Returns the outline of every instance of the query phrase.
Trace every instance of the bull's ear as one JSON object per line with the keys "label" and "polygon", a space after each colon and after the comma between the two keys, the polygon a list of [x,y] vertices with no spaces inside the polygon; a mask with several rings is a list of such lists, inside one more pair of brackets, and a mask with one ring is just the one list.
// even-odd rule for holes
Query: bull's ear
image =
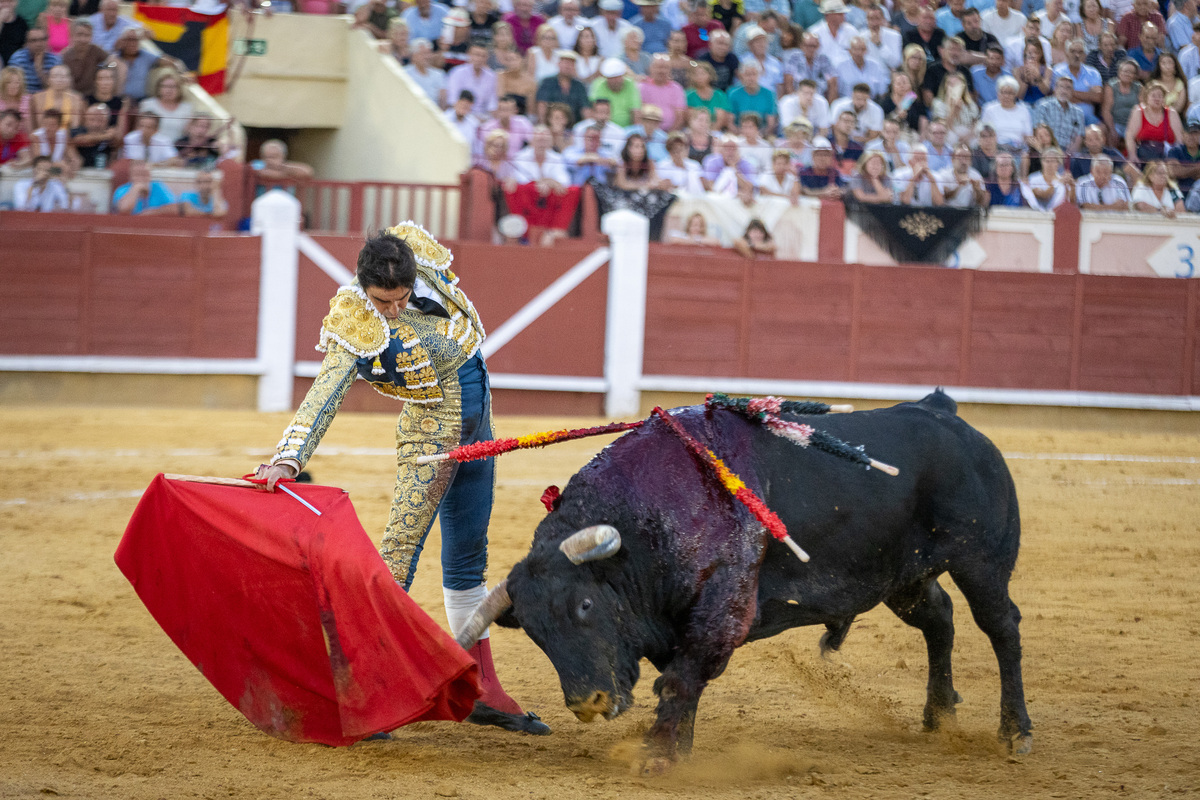
{"label": "bull's ear", "polygon": [[494,624],[507,628],[520,629],[521,625],[510,607],[495,620]]}

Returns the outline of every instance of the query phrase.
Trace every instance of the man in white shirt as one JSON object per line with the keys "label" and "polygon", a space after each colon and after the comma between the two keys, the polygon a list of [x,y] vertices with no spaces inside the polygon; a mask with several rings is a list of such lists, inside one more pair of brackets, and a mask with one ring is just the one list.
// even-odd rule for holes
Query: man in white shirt
{"label": "man in white shirt", "polygon": [[622,18],[622,13],[624,6],[622,0],[600,0],[598,4],[602,15],[592,20],[590,25],[596,36],[599,54],[603,58],[620,58],[624,53],[624,38],[631,30],[635,30],[634,26]]}
{"label": "man in white shirt", "polygon": [[703,194],[702,168],[699,162],[688,158],[689,146],[686,136],[678,131],[669,135],[666,143],[667,157],[656,163],[657,172],[660,178],[669,182],[676,190],[696,195]]}
{"label": "man in white shirt", "polygon": [[1005,65],[1011,71],[1016,71],[1024,64],[1024,50],[1027,38],[1037,38],[1042,45],[1046,63],[1051,64],[1051,48],[1049,39],[1040,35],[1040,24],[1036,15],[1028,19],[1022,31],[1015,35],[1006,39],[998,38],[1004,48],[1005,54]]}
{"label": "man in white shirt", "polygon": [[611,103],[606,99],[597,99],[592,106],[592,118],[582,120],[573,127],[572,131],[576,145],[583,146],[583,133],[594,125],[600,126],[603,147],[614,153],[618,153],[623,148],[626,138],[625,129],[611,121]]}
{"label": "man in white shirt", "polygon": [[933,172],[929,169],[927,161],[927,151],[924,145],[914,145],[909,157],[909,164],[894,171],[891,178],[896,202],[903,205],[922,207],[942,205],[944,201],[939,181]]}
{"label": "man in white shirt", "polygon": [[405,69],[409,76],[415,81],[430,100],[440,109],[446,108],[446,72],[432,67],[433,49],[432,41],[425,39],[416,39],[410,44],[411,56],[411,62]]}
{"label": "man in white shirt", "polygon": [[881,136],[884,117],[883,109],[872,100],[870,87],[864,83],[859,83],[853,87],[851,96],[838,99],[830,107],[829,112],[832,119],[838,119],[843,112],[852,111],[857,119],[851,138],[864,145]]}
{"label": "man in white shirt", "polygon": [[848,45],[848,57],[836,65],[837,84],[840,97],[845,98],[849,97],[857,85],[864,84],[869,86],[871,95],[876,96],[885,94],[889,89],[891,74],[885,66],[867,56],[868,48],[865,36],[854,36]]}
{"label": "man in white shirt", "polygon": [[1093,159],[1091,173],[1079,181],[1076,188],[1076,200],[1081,209],[1101,211],[1129,211],[1130,192],[1127,185],[1121,177],[1113,174],[1113,161],[1107,156],[1102,155]]}
{"label": "man in white shirt", "polygon": [[983,13],[981,17],[983,30],[993,35],[1000,41],[1006,41],[1012,37],[1021,34],[1028,18],[1019,11],[1020,0],[995,0],[995,8]]}
{"label": "man in white shirt", "polygon": [[570,186],[570,180],[566,160],[552,149],[553,139],[549,128],[543,125],[539,125],[534,128],[530,143],[518,153],[513,160],[514,176],[519,183],[536,183],[549,189]]}
{"label": "man in white shirt", "polygon": [[902,59],[902,37],[899,31],[884,25],[885,16],[881,7],[873,3],[866,11],[867,29],[863,34],[867,44],[867,57],[872,58],[884,64],[888,69],[893,70],[900,68]]}
{"label": "man in white shirt", "polygon": [[476,155],[479,149],[478,131],[480,123],[479,119],[472,113],[475,99],[471,91],[464,88],[452,106],[445,111],[444,116],[460,133],[471,147],[472,155]]}
{"label": "man in white shirt", "polygon": [[982,175],[971,166],[972,154],[970,147],[963,142],[954,148],[951,165],[937,175],[944,200],[945,205],[963,208],[986,205],[988,200],[988,192],[985,187]]}
{"label": "man in white shirt", "polygon": [[845,21],[846,5],[840,0],[822,0],[820,10],[825,19],[809,28],[809,32],[817,36],[819,43],[818,53],[827,57],[835,65],[848,55],[848,49],[851,39],[859,35],[859,31]]}
{"label": "man in white shirt", "polygon": [[152,112],[143,112],[139,115],[136,128],[125,136],[123,140],[122,157],[129,160],[146,162],[150,166],[175,166],[180,163],[179,154],[173,143],[169,138],[158,132],[160,117]]}
{"label": "man in white shirt", "polygon": [[68,190],[59,179],[52,176],[52,159],[47,156],[38,156],[33,161],[33,177],[16,182],[13,188],[13,208],[18,211],[44,212],[65,211],[69,209],[70,202]]}
{"label": "man in white shirt", "polygon": [[1052,38],[1055,29],[1062,24],[1071,22],[1063,8],[1063,0],[1045,0],[1044,10],[1038,14],[1041,35],[1047,38]]}
{"label": "man in white shirt", "polygon": [[831,121],[830,106],[825,97],[818,93],[816,82],[810,78],[799,81],[796,91],[781,98],[777,104],[781,127],[785,128],[793,121],[799,118],[807,119],[811,124],[816,135],[826,135],[829,131]]}
{"label": "man in white shirt", "polygon": [[559,5],[559,14],[549,19],[547,23],[554,29],[558,37],[560,47],[566,49],[573,49],[580,29],[587,20],[581,19],[579,15],[579,0],[562,0]]}

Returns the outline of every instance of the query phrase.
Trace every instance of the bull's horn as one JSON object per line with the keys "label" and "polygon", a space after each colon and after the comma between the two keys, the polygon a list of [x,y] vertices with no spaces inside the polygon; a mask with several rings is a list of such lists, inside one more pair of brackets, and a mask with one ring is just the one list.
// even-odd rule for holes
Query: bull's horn
{"label": "bull's horn", "polygon": [[512,601],[507,591],[506,578],[493,588],[475,610],[472,616],[464,626],[456,635],[456,640],[464,649],[468,649],[474,645],[493,622],[508,609],[512,606]]}
{"label": "bull's horn", "polygon": [[586,528],[575,533],[561,543],[559,548],[574,565],[610,557],[620,549],[621,543],[620,533],[614,527],[607,525],[599,525]]}

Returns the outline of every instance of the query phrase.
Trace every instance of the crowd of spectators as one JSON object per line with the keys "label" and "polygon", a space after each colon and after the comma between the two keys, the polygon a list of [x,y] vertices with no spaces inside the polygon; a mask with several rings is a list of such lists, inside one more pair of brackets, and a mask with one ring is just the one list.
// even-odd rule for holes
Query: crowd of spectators
{"label": "crowd of spectators", "polygon": [[[111,210],[118,213],[174,213],[182,215],[224,215],[225,208],[218,189],[214,191],[214,169],[222,159],[236,157],[215,120],[189,100],[185,91],[189,79],[185,65],[147,45],[145,30],[121,12],[117,0],[47,0],[32,18],[15,0],[0,0],[0,170],[15,177],[12,205],[17,210],[61,211],[76,206],[65,186],[83,170],[105,170],[122,160],[131,160],[130,181],[114,190]],[[175,167],[194,170],[193,190],[175,197],[166,186],[149,178],[149,168]]]}
{"label": "crowd of spectators", "polygon": [[[1089,209],[1132,210],[1170,215],[1200,208],[1200,103],[1200,17],[1194,0],[948,0],[940,6],[927,0],[766,0],[457,0],[463,8],[422,0],[407,8],[392,8],[389,0],[371,0],[357,15],[471,144],[475,161],[503,186],[533,185],[534,224],[559,224],[573,188],[590,181],[638,190],[800,197],[852,197],[860,202],[964,206],[999,205],[1051,211],[1066,202]],[[647,168],[633,164],[644,150]]]}

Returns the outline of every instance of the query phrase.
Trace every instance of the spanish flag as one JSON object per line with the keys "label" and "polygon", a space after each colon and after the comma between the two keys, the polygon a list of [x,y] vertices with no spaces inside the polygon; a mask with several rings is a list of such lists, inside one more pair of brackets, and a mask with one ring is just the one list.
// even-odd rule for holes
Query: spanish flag
{"label": "spanish flag", "polygon": [[137,3],[134,17],[147,31],[149,36],[164,53],[180,60],[197,75],[198,82],[209,94],[218,95],[224,92],[228,47],[229,26],[225,11],[213,14],[200,13],[188,8],[142,4]]}

